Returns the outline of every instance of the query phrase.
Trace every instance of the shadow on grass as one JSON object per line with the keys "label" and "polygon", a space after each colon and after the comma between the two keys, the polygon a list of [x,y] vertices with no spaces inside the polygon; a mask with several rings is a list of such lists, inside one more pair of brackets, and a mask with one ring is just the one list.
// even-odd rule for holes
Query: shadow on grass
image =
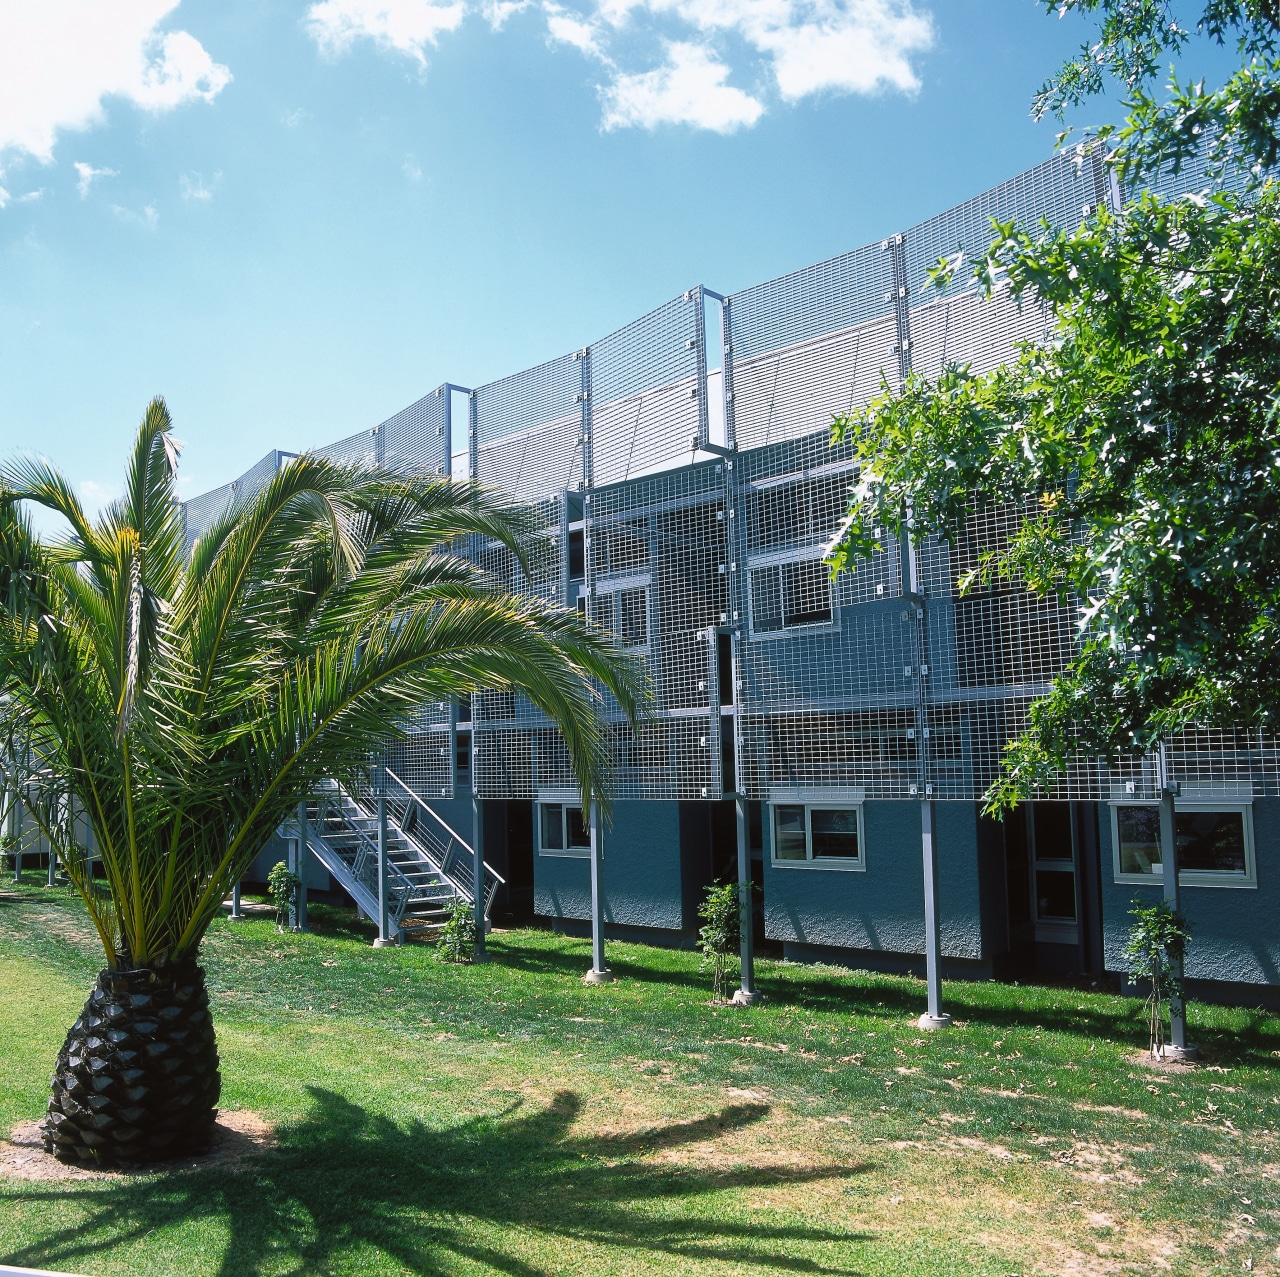
{"label": "shadow on grass", "polygon": [[[947,1010],[958,1020],[989,1026],[993,1031],[1036,1030],[1077,1035],[1092,1040],[1101,1037],[1143,1048],[1148,1044],[1146,1024],[1138,999],[1083,993],[1090,1000],[1082,1007],[1072,1000],[1079,991],[1051,985],[948,982],[943,995]],[[804,972],[780,978],[761,963],[756,969],[756,987],[776,1006],[793,1006],[812,1011],[914,1019],[925,1009],[923,984],[919,988],[875,977],[875,983],[862,985],[856,972],[841,976]],[[1240,1009],[1243,1022],[1232,1026],[1196,1025],[1194,1032],[1207,1060],[1230,1059],[1269,1069],[1280,1068],[1275,1013]],[[523,949],[511,943],[491,944],[491,953],[502,965],[534,974],[581,975],[589,964],[589,953]],[[664,966],[652,967],[630,962],[614,948],[608,962],[617,978],[650,985],[665,985],[707,992],[710,983],[705,976]],[[1001,992],[993,999],[992,988]]]}
{"label": "shadow on grass", "polygon": [[[574,1092],[560,1092],[547,1107],[531,1112],[518,1103],[498,1116],[473,1119],[441,1131],[413,1121],[406,1129],[324,1089],[310,1088],[316,1109],[309,1118],[281,1132],[280,1147],[236,1169],[167,1174],[88,1188],[61,1186],[23,1193],[23,1200],[76,1208],[77,1223],[4,1258],[10,1263],[46,1267],[72,1266],[99,1253],[140,1241],[157,1230],[213,1221],[230,1230],[219,1274],[234,1277],[291,1262],[290,1271],[330,1272],[361,1251],[376,1249],[417,1274],[451,1273],[461,1258],[519,1277],[562,1270],[568,1244],[652,1255],[660,1266],[679,1272],[682,1262],[713,1261],[798,1273],[857,1274],[802,1256],[808,1244],[847,1246],[872,1238],[835,1228],[724,1221],[719,1203],[698,1200],[733,1187],[774,1188],[854,1176],[868,1170],[866,1165],[777,1168],[729,1163],[713,1169],[636,1160],[643,1151],[681,1148],[748,1127],[769,1113],[767,1104],[735,1105],[695,1121],[665,1125],[621,1137],[574,1134],[580,1102]],[[549,1242],[556,1256],[546,1269],[521,1249],[530,1232]]]}

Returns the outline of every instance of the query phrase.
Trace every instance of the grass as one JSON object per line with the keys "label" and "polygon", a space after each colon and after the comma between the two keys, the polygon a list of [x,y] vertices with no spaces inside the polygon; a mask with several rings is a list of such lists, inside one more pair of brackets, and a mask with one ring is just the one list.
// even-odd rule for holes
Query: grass
{"label": "grass", "polygon": [[[241,1167],[58,1184],[0,1181],[0,1262],[97,1274],[600,1274],[683,1273],[987,1274],[1280,1272],[1280,1019],[1264,1012],[1193,1006],[1189,1017],[1208,1063],[1191,1073],[1153,1073],[1132,1058],[1145,1041],[1135,1001],[1059,988],[956,984],[944,988],[957,1027],[931,1036],[915,1029],[924,987],[912,979],[774,962],[759,964],[764,1006],[714,1009],[695,955],[611,943],[616,985],[584,988],[588,943],[536,930],[494,935],[488,966],[448,968],[422,946],[376,951],[350,913],[314,906],[311,935],[279,935],[268,919],[216,923],[202,950],[215,1000],[224,1075],[223,1108],[255,1110],[277,1124],[280,1148]],[[101,960],[77,906],[65,893],[27,886],[0,899],[0,1133],[42,1111],[51,1062]]]}

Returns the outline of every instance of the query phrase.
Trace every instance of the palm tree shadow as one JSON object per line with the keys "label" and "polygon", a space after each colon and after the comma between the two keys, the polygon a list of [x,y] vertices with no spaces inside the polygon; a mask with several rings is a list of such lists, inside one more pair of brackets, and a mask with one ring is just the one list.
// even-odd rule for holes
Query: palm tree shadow
{"label": "palm tree shadow", "polygon": [[869,1241],[870,1237],[838,1228],[723,1221],[697,1204],[702,1196],[739,1187],[773,1188],[855,1176],[870,1167],[830,1164],[791,1168],[733,1163],[710,1167],[651,1161],[642,1152],[687,1147],[745,1129],[768,1114],[768,1105],[739,1103],[693,1121],[663,1125],[626,1135],[576,1134],[580,1099],[567,1090],[536,1110],[519,1101],[497,1115],[468,1119],[442,1130],[415,1119],[404,1127],[325,1089],[312,1087],[313,1113],[280,1133],[280,1146],[233,1169],[216,1168],[114,1181],[108,1186],[49,1188],[23,1197],[68,1205],[77,1223],[4,1259],[10,1264],[64,1268],[167,1227],[217,1222],[231,1231],[218,1277],[242,1277],[262,1271],[327,1272],[343,1266],[343,1256],[376,1249],[415,1274],[453,1273],[460,1258],[518,1277],[541,1277],[546,1270],[522,1252],[530,1234],[565,1244],[651,1253],[658,1268],[708,1260],[801,1273],[855,1275],[855,1270],[805,1257],[808,1251]]}

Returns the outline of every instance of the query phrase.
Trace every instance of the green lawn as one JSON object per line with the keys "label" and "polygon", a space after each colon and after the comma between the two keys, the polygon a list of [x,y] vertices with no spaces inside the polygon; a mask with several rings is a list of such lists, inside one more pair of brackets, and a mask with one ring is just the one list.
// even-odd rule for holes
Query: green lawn
{"label": "green lawn", "polygon": [[[349,913],[315,908],[318,935],[279,935],[267,919],[215,925],[203,949],[219,1023],[226,1109],[255,1110],[278,1125],[279,1147],[242,1167],[63,1184],[0,1182],[0,1261],[92,1274],[503,1273],[667,1273],[1012,1274],[1280,1272],[1280,1017],[1194,1006],[1190,1018],[1208,1063],[1193,1073],[1155,1074],[1132,1060],[1144,1034],[1135,1001],[1061,989],[955,984],[944,989],[958,1026],[935,1036],[915,1029],[924,987],[911,979],[761,962],[762,1007],[715,1010],[695,956],[633,945],[609,946],[616,985],[585,989],[587,942],[530,930],[493,936],[489,966],[447,968],[425,947],[375,951]],[[64,893],[28,886],[0,898],[0,1132],[41,1112],[53,1057],[101,959],[76,903]]]}

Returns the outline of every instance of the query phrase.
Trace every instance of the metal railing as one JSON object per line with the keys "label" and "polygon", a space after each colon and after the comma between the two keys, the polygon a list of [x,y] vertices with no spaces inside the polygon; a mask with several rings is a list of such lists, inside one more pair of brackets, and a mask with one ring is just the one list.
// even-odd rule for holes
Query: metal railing
{"label": "metal railing", "polygon": [[[386,777],[403,792],[403,815],[397,813],[395,822],[400,833],[415,846],[459,895],[474,907],[474,847],[445,821],[402,779],[388,767],[382,767]],[[487,918],[498,888],[506,881],[488,862],[483,862],[484,883],[484,914]],[[422,811],[444,831],[445,840],[426,832],[419,834],[415,818]],[[415,813],[414,819],[410,819],[409,812]]]}

